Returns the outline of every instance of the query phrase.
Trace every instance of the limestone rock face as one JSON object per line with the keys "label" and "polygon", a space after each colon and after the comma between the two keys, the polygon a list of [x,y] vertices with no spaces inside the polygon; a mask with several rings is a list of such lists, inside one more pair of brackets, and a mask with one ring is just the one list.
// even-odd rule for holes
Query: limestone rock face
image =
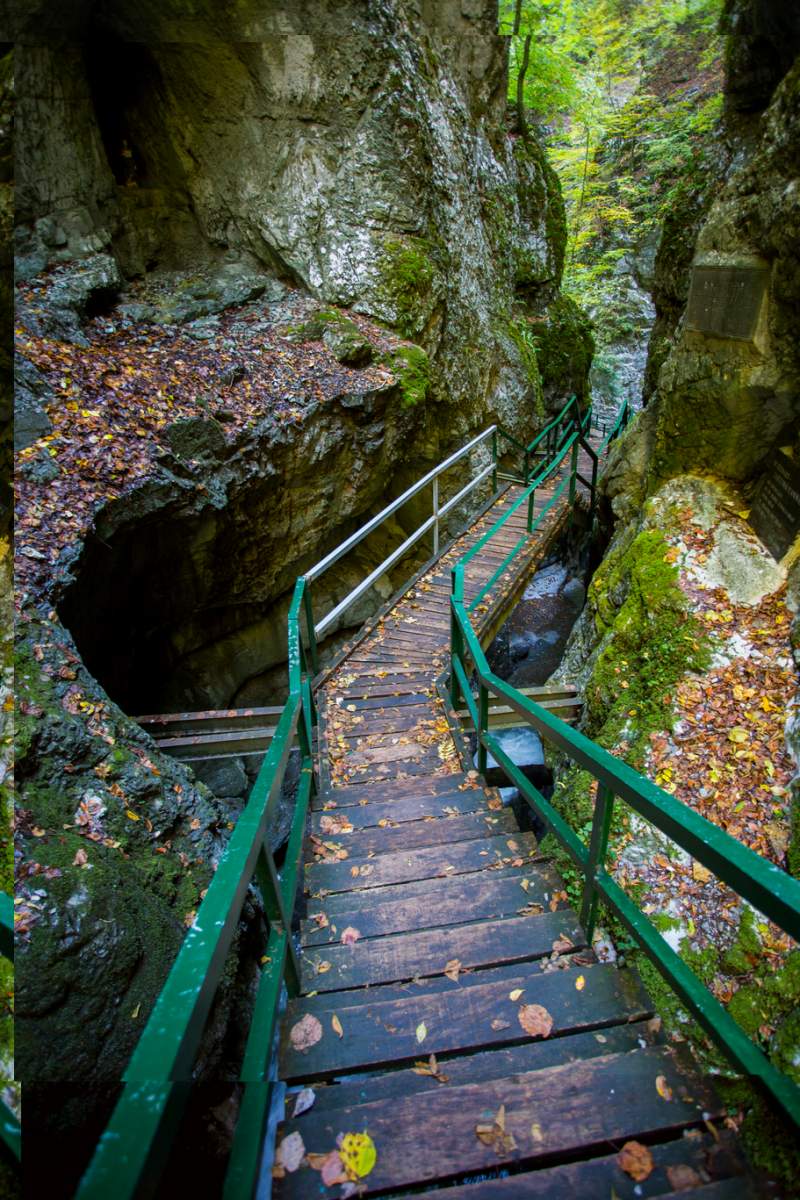
{"label": "limestone rock face", "polygon": [[[36,18],[22,23],[18,70],[21,250],[31,268],[109,247],[126,275],[232,250],[251,255],[263,268],[304,286],[321,299],[379,319],[420,344],[432,358],[432,395],[452,405],[448,423],[453,439],[497,416],[517,434],[527,433],[543,398],[527,319],[542,316],[558,291],[566,233],[559,186],[537,143],[506,132],[506,44],[496,31],[496,6],[491,0],[451,1],[420,9],[412,0],[374,0],[370,5],[322,3],[213,6],[144,5],[118,0],[107,8],[97,41],[59,51],[29,44]],[[85,8],[75,3],[56,14],[39,13],[44,29],[80,37],[87,30]],[[583,388],[587,363],[580,362],[578,385]]]}
{"label": "limestone rock face", "polygon": [[754,154],[743,167],[730,175],[700,231],[694,255],[694,264],[765,269],[768,274],[767,291],[752,338],[746,340],[693,331],[684,317],[673,347],[660,370],[654,404],[658,415],[653,436],[651,470],[654,481],[690,469],[707,469],[739,482],[752,478],[772,448],[792,439],[800,411],[800,260],[800,195],[795,170],[800,152],[800,65],[796,65],[779,86],[763,123],[763,133]]}

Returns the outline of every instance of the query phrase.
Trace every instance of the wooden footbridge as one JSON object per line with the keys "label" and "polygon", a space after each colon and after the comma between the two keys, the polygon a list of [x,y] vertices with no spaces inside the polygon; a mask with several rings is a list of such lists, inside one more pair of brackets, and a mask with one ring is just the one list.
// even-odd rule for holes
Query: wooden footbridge
{"label": "wooden footbridge", "polygon": [[[614,803],[632,807],[797,939],[800,934],[800,884],[723,833],[560,719],[575,711],[570,691],[540,704],[491,674],[484,651],[535,567],[580,507],[591,517],[605,449],[624,421],[602,434],[571,404],[527,447],[493,427],[428,476],[298,581],[289,618],[290,699],[270,716],[272,736],[255,786],[129,1065],[119,1102],[78,1190],[82,1200],[154,1195],[187,1099],[195,1058],[247,892],[255,886],[264,905],[266,932],[259,987],[239,1077],[242,1099],[226,1179],[219,1194],[230,1200],[441,1194],[449,1200],[664,1196],[691,1189],[707,1200],[761,1195],[724,1123],[726,1112],[711,1081],[700,1074],[682,1045],[669,1042],[635,972],[598,958],[591,945],[600,902],[612,910],[738,1070],[755,1080],[787,1117],[800,1122],[799,1089],[775,1070],[604,869]],[[314,579],[421,487],[433,485],[433,514],[393,557],[396,562],[427,531],[434,537],[434,558],[321,674],[316,659],[317,641],[355,599],[353,594],[316,622],[311,597]],[[505,753],[493,729],[511,719],[535,729],[549,746],[589,771],[597,782],[594,825],[587,846]],[[530,832],[483,780],[488,753],[574,860],[585,880],[578,912],[569,907],[565,886]],[[293,823],[283,866],[278,870],[264,840],[294,741],[303,757]],[[452,544],[439,549],[439,520],[491,476],[492,499]],[[492,444],[493,454],[470,482],[440,506],[440,473]],[[505,471],[499,449],[519,452],[519,468]]]}

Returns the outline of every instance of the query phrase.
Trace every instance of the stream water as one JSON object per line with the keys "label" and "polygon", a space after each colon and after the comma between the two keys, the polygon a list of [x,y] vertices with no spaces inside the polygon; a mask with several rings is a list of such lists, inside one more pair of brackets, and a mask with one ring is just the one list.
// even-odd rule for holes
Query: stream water
{"label": "stream water", "polygon": [[559,665],[568,637],[585,601],[585,588],[581,578],[562,562],[556,561],[541,568],[527,586],[519,603],[489,649],[487,656],[493,671],[516,687],[541,686]]}

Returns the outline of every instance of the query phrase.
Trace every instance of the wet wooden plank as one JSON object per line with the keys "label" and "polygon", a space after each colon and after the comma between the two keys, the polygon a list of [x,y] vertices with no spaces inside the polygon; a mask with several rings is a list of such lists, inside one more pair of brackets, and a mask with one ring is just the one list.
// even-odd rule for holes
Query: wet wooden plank
{"label": "wet wooden plank", "polygon": [[[755,1181],[746,1175],[744,1162],[728,1145],[722,1147],[709,1136],[693,1130],[698,1136],[681,1138],[649,1147],[654,1164],[652,1174],[639,1184],[620,1168],[616,1153],[584,1161],[452,1187],[445,1193],[447,1200],[526,1200],[539,1197],[548,1200],[593,1200],[598,1197],[616,1197],[620,1200],[636,1200],[657,1196],[667,1200],[678,1195],[699,1200],[753,1200],[762,1193]],[[700,1186],[677,1192],[672,1190],[668,1170],[681,1165],[687,1166],[696,1172]],[[725,1172],[726,1178],[708,1179],[710,1172]]]}
{"label": "wet wooden plank", "polygon": [[508,847],[505,835],[443,847],[438,846],[388,853],[357,865],[349,862],[311,864],[306,869],[306,888],[312,895],[323,889],[328,892],[350,891],[356,889],[372,889],[392,884],[487,869],[496,863],[504,865],[521,865],[537,856],[536,841],[531,833],[518,833],[515,838],[520,850],[512,852]]}
{"label": "wet wooden plank", "polygon": [[[367,1128],[378,1150],[375,1169],[363,1180],[365,1194],[459,1178],[506,1164],[524,1165],[565,1155],[634,1138],[662,1136],[701,1122],[703,1111],[716,1116],[724,1111],[714,1092],[673,1049],[658,1047],[630,1054],[602,1056],[510,1078],[454,1087],[449,1086],[411,1097],[382,1100],[329,1114],[308,1112],[302,1128],[306,1148],[317,1153],[334,1145],[337,1130]],[[487,1145],[476,1136],[476,1125],[491,1120],[503,1104],[505,1108],[505,1131],[514,1138],[508,1144]],[[316,1178],[306,1166],[278,1181],[273,1193],[280,1198],[301,1197]],[[668,1102],[656,1092],[655,1078],[662,1074],[674,1095]],[[300,1127],[292,1121],[282,1125],[279,1137]]]}
{"label": "wet wooden plank", "polygon": [[[323,1039],[304,1053],[291,1047],[290,1030],[306,1010],[303,996],[290,1002],[282,1031],[280,1055],[281,1078],[306,1079],[415,1060],[431,1053],[442,1054],[530,1041],[517,1019],[522,1004],[539,1004],[548,1010],[553,1019],[552,1036],[650,1017],[650,1005],[635,974],[600,963],[548,973],[540,970],[539,964],[521,964],[508,969],[486,970],[453,982],[445,978],[442,991],[423,990],[395,999],[371,999],[369,992],[352,992],[317,997],[312,1010],[323,1026]],[[339,1038],[330,1025],[335,1013],[345,1033]],[[511,992],[522,988],[522,996],[517,1002],[510,999]],[[427,1028],[423,1042],[416,1032],[422,1023]],[[581,975],[586,985],[579,991],[574,984]]]}
{"label": "wet wooden plank", "polygon": [[338,941],[342,930],[349,926],[356,926],[365,938],[459,924],[517,914],[533,905],[549,910],[551,897],[564,886],[559,876],[548,863],[512,870],[507,874],[480,871],[474,874],[424,881],[424,889],[415,883],[385,889],[381,892],[353,893],[341,895],[338,905],[331,896],[313,904],[312,911],[325,913],[330,925],[321,928],[319,922],[311,919],[301,922],[301,936],[305,945],[317,945]]}
{"label": "wet wooden plank", "polygon": [[[602,1030],[584,1032],[454,1057],[445,1055],[436,1059],[451,1086],[507,1077],[524,1072],[546,1069],[568,1062],[616,1053],[625,1053],[664,1043],[663,1035],[652,1020],[642,1020],[613,1026],[604,1026]],[[443,1085],[430,1075],[417,1074],[411,1069],[402,1069],[383,1074],[374,1074],[354,1080],[346,1079],[318,1088],[314,1107],[320,1112],[395,1096],[405,1096],[436,1089]]]}
{"label": "wet wooden plank", "polygon": [[463,773],[457,772],[445,777],[431,776],[404,782],[382,781],[369,785],[346,785],[333,787],[318,798],[320,808],[329,801],[335,801],[336,807],[345,807],[355,804],[359,804],[365,799],[386,801],[397,798],[419,797],[475,788],[477,777],[469,781]]}
{"label": "wet wooden plank", "polygon": [[516,916],[386,937],[358,940],[352,945],[332,945],[304,951],[301,958],[302,990],[324,992],[443,974],[447,963],[457,959],[465,970],[516,962],[532,961],[552,954],[554,941],[560,938],[569,939],[577,951],[585,947],[585,940],[574,913],[568,910],[526,917]]}
{"label": "wet wooden plank", "polygon": [[[349,862],[370,856],[429,846],[448,845],[507,833],[509,841],[514,841],[519,828],[513,815],[509,810],[494,812],[486,810],[482,812],[449,816],[445,815],[433,819],[404,822],[395,826],[354,828],[350,831],[341,827],[323,830],[320,836],[339,845],[349,852]],[[306,852],[306,862],[315,861],[314,843],[309,843]]]}
{"label": "wet wooden plank", "polygon": [[[493,812],[488,807],[488,796],[480,789],[469,789],[462,792],[456,791],[433,796],[411,797],[399,797],[388,801],[368,801],[364,804],[351,805],[347,808],[346,819],[356,829],[364,829],[379,825],[381,821],[386,820],[394,824],[416,821],[428,816],[438,817],[486,811]],[[322,832],[321,823],[324,813],[335,813],[335,808],[313,812],[310,831],[318,835]]]}

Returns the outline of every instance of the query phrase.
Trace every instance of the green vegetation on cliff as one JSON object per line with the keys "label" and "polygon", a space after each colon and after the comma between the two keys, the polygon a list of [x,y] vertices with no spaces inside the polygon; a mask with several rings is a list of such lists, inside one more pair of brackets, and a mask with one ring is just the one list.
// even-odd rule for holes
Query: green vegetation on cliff
{"label": "green vegetation on cliff", "polygon": [[[509,100],[517,102],[521,73],[523,102],[530,119],[544,131],[548,153],[559,175],[567,211],[568,229],[565,287],[580,303],[599,306],[631,241],[642,245],[682,196],[704,188],[712,148],[709,134],[721,117],[722,41],[718,31],[722,0],[522,0],[518,34],[512,37]],[[515,7],[513,0],[501,4],[501,29],[512,31]],[[529,62],[523,73],[526,43]]]}

